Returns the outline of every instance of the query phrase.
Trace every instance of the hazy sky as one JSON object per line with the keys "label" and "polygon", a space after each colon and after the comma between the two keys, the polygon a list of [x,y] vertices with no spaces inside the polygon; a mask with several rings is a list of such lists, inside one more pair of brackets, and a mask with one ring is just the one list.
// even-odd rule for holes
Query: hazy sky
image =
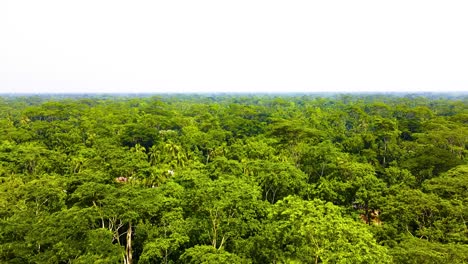
{"label": "hazy sky", "polygon": [[237,0],[233,1],[215,0],[164,1],[148,0],[0,0],[0,92],[217,92],[362,91],[468,91],[468,1],[431,1],[327,0],[313,1]]}

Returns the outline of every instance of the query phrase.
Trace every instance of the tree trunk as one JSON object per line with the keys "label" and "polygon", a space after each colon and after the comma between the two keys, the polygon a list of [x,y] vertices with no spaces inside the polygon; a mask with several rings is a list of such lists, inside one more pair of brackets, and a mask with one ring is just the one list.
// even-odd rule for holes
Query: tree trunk
{"label": "tree trunk", "polygon": [[126,249],[125,264],[132,264],[132,244],[131,246],[132,238],[132,225],[130,221],[129,223],[127,233],[126,245]]}

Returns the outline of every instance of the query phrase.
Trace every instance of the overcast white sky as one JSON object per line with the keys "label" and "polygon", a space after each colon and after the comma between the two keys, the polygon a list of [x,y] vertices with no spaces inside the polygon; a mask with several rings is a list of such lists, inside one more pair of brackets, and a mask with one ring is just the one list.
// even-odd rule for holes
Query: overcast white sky
{"label": "overcast white sky", "polygon": [[152,0],[0,0],[0,92],[212,92],[246,92],[383,91],[468,91],[468,1],[392,0],[299,1],[217,0],[162,1]]}

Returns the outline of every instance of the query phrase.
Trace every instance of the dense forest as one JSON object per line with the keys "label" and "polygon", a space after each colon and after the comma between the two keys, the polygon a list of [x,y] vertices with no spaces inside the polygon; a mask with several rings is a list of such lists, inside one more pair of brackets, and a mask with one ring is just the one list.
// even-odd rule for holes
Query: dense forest
{"label": "dense forest", "polygon": [[354,95],[206,95],[115,96],[0,96],[0,263],[10,263],[337,263],[468,263],[468,96],[363,94]]}

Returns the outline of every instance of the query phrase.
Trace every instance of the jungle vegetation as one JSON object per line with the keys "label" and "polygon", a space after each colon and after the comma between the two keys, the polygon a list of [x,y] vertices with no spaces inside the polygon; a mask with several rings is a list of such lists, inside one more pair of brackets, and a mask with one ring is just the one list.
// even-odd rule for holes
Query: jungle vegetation
{"label": "jungle vegetation", "polygon": [[194,95],[116,96],[110,95],[76,96],[0,96],[0,263],[7,263],[298,263],[468,263],[468,96],[363,94],[359,95],[212,95]]}

